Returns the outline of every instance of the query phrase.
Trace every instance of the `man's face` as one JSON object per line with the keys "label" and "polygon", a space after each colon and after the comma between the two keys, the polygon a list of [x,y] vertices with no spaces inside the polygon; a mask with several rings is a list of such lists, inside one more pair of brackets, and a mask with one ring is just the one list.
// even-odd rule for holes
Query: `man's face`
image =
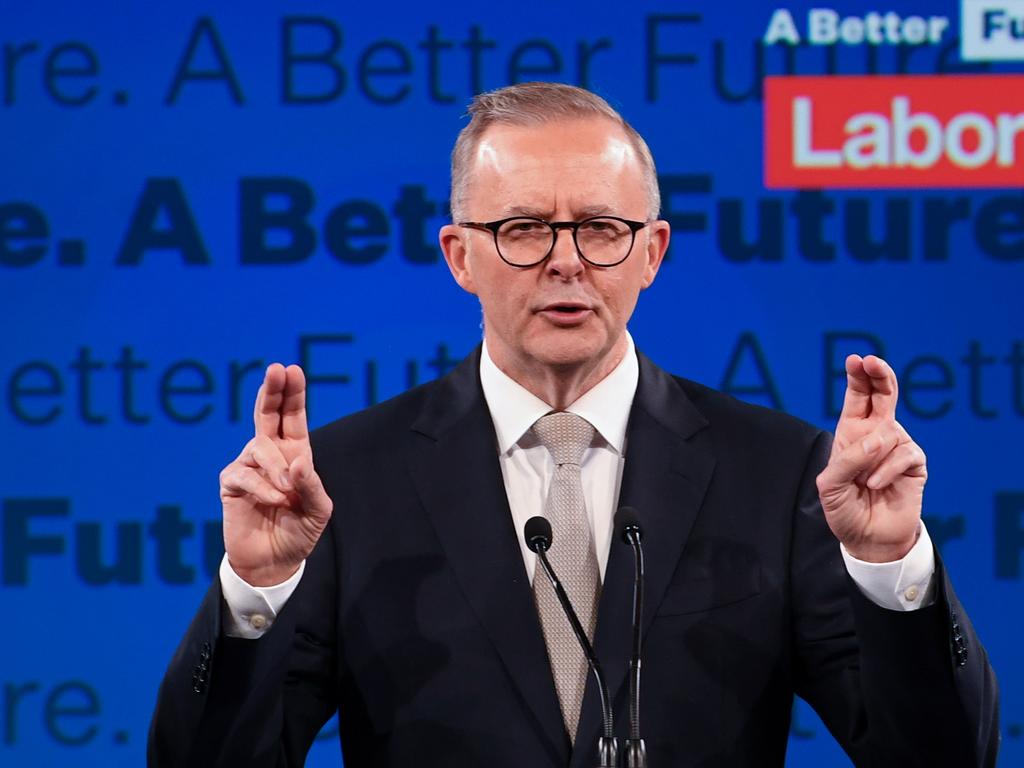
{"label": "man's face", "polygon": [[[641,290],[652,284],[669,240],[668,222],[656,221],[639,231],[628,259],[614,267],[596,267],[579,258],[569,230],[559,230],[554,249],[547,260],[530,268],[511,267],[500,259],[490,232],[449,225],[441,229],[439,242],[458,285],[480,298],[484,316],[485,337],[492,359],[514,378],[528,378],[543,372],[576,369],[607,374],[626,351],[625,328]],[[581,220],[592,216],[607,215],[646,222],[649,203],[640,160],[622,129],[603,117],[553,122],[537,126],[492,125],[481,137],[470,172],[463,219],[484,222],[520,215],[552,221]]]}

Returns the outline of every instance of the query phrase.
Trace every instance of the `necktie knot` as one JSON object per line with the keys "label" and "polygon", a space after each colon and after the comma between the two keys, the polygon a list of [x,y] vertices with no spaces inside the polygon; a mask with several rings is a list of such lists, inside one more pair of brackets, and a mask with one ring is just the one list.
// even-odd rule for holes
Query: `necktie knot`
{"label": "necktie knot", "polygon": [[570,464],[579,465],[584,453],[591,443],[595,432],[594,427],[585,419],[575,414],[567,412],[555,412],[543,416],[534,423],[532,430],[537,438],[550,452],[556,465]]}

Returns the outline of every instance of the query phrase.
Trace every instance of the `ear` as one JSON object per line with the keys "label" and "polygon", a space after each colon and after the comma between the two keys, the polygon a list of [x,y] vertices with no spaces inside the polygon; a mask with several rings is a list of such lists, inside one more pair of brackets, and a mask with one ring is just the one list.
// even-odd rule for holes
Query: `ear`
{"label": "ear", "polygon": [[472,294],[477,294],[471,272],[469,257],[469,231],[464,228],[451,224],[442,227],[438,235],[440,247],[448,267],[455,280],[463,289]]}
{"label": "ear", "polygon": [[657,220],[648,225],[649,231],[645,251],[646,260],[643,273],[642,288],[646,289],[653,283],[668,247],[670,239],[670,224],[664,220]]}

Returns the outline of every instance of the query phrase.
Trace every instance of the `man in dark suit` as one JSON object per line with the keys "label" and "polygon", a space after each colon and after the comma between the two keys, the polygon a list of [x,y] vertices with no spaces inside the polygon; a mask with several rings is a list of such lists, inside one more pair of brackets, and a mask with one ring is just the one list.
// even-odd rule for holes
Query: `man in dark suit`
{"label": "man in dark suit", "polygon": [[[625,328],[640,291],[653,282],[668,244],[669,226],[660,219],[654,164],[642,139],[599,97],[569,86],[526,84],[479,96],[453,154],[452,224],[441,229],[440,242],[456,282],[481,300],[485,343],[449,376],[307,435],[303,373],[296,367],[270,366],[255,408],[256,436],[221,474],[226,553],[221,571],[167,671],[154,717],[149,752],[151,765],[298,766],[323,723],[339,709],[344,760],[352,766],[585,766],[594,764],[600,714],[595,686],[563,640],[521,535],[521,520],[543,512],[562,525],[553,546],[580,546],[565,562],[592,637],[609,682],[620,731],[626,722],[625,663],[629,653],[632,555],[610,535],[614,508],[634,506],[645,532],[648,597],[645,614],[643,724],[651,765],[772,766],[783,764],[793,692],[808,699],[858,765],[993,766],[998,745],[998,697],[993,672],[920,521],[926,459],[895,418],[896,379],[878,357],[847,359],[848,388],[835,439],[793,418],[749,405],[662,371],[636,350]],[[576,458],[562,458],[546,424],[580,438]]]}

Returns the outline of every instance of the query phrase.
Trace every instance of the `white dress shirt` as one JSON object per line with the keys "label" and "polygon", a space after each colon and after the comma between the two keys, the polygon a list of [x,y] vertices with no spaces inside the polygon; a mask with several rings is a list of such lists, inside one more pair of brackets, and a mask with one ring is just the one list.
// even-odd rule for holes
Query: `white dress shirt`
{"label": "white dress shirt", "polygon": [[[542,513],[554,467],[552,456],[529,432],[533,422],[554,409],[501,371],[490,357],[485,343],[479,369],[482,388],[495,428],[499,463],[527,574],[532,581],[537,556],[527,548],[521,534],[526,520]],[[595,429],[595,436],[581,463],[581,477],[602,583],[606,569],[626,452],[626,429],[639,378],[639,366],[632,338],[627,334],[628,350],[612,372],[568,407],[568,411],[585,418]],[[933,603],[934,552],[926,529],[922,522],[917,543],[902,560],[881,564],[859,561],[839,545],[846,568],[862,592],[877,605],[892,610],[913,610]],[[223,620],[225,635],[256,639],[266,632],[301,579],[305,564],[287,581],[271,587],[252,587],[235,574],[224,555],[220,569],[222,591],[227,607]]]}
{"label": "white dress shirt", "polygon": [[[481,356],[480,375],[482,388],[495,428],[499,461],[510,508],[527,572],[532,581],[537,556],[527,547],[522,534],[524,524],[533,516],[542,514],[555,467],[551,453],[533,437],[530,429],[537,420],[554,409],[502,372],[491,359],[485,343]],[[591,528],[602,584],[604,579],[625,459],[625,442],[628,419],[639,378],[639,367],[632,340],[627,334],[628,348],[622,360],[608,375],[565,409],[583,418],[595,428],[594,439],[581,460],[581,477],[585,504]]]}

